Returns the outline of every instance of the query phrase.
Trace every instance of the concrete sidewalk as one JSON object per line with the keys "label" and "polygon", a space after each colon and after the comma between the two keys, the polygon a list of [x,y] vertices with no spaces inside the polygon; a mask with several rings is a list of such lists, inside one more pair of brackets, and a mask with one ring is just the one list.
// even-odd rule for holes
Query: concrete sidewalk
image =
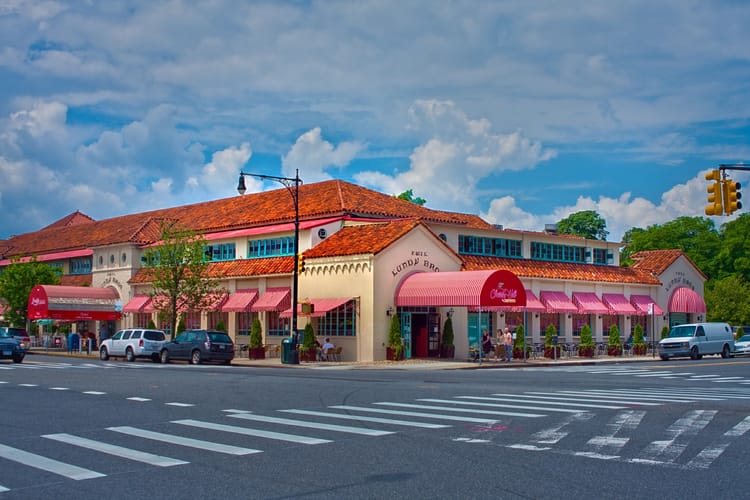
{"label": "concrete sidewalk", "polygon": [[[282,364],[279,357],[260,360],[251,360],[246,357],[237,357],[232,361],[232,365],[274,368],[290,368],[332,370],[336,369],[347,370],[379,369],[400,370],[442,370],[539,367],[570,366],[589,366],[605,364],[615,364],[635,362],[660,361],[660,357],[644,356],[626,356],[612,357],[604,355],[592,358],[572,357],[566,357],[556,360],[541,358],[534,358],[526,360],[514,360],[510,362],[493,361],[483,360],[482,362],[428,358],[409,359],[401,361],[385,361],[363,362],[342,361],[308,362],[297,364]],[[39,354],[44,355],[90,359],[99,359],[99,351],[94,351],[90,354],[78,352],[72,352],[62,349],[36,347],[29,350],[30,355]]]}

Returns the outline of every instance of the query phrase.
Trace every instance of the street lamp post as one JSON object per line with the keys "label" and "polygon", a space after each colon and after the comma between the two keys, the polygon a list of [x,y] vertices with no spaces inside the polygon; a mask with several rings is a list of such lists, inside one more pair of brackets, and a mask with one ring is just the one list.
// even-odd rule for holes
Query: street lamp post
{"label": "street lamp post", "polygon": [[[299,186],[302,182],[299,177],[299,172],[297,168],[294,178],[240,172],[237,190],[241,196],[246,192],[245,176],[253,177],[264,180],[270,180],[278,182],[284,186],[292,197],[294,205],[294,257],[293,280],[291,329],[291,346],[292,352],[296,353],[296,346],[298,339],[297,331],[298,285],[299,249]],[[299,357],[289,357],[288,363],[295,364],[299,363]]]}

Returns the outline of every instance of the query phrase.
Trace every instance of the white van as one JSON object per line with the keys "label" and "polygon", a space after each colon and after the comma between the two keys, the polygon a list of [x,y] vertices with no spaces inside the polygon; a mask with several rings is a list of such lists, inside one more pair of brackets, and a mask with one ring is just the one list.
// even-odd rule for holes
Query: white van
{"label": "white van", "polygon": [[692,360],[701,359],[703,355],[714,354],[720,354],[723,358],[727,358],[734,354],[735,350],[734,337],[730,326],[726,323],[696,323],[673,326],[668,336],[658,343],[659,355],[663,361],[675,357],[689,356]]}

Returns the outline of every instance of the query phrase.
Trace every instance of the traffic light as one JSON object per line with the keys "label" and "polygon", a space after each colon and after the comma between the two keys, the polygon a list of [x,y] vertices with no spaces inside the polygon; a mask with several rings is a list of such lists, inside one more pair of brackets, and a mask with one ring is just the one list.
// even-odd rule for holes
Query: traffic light
{"label": "traffic light", "polygon": [[713,183],[707,187],[707,191],[708,195],[707,199],[708,203],[705,208],[706,215],[710,216],[723,215],[722,198],[723,193],[722,190],[722,184],[720,175],[720,171],[715,169],[705,175],[706,180],[713,181]]}
{"label": "traffic light", "polygon": [[298,265],[297,270],[299,275],[300,274],[304,273],[305,269],[305,259],[304,254],[299,254],[298,257]]}
{"label": "traffic light", "polygon": [[741,199],[741,194],[739,191],[741,187],[740,183],[730,180],[725,180],[723,183],[723,198],[724,212],[726,215],[730,215],[736,211],[742,208],[742,204],[739,200]]}

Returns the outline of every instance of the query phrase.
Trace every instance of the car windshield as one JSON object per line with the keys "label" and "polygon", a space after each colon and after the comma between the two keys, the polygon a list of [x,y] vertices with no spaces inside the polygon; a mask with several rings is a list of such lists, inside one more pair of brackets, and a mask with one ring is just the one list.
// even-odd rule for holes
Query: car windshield
{"label": "car windshield", "polygon": [[223,333],[219,333],[209,332],[209,337],[211,342],[226,343],[233,343],[228,335]]}
{"label": "car windshield", "polygon": [[695,332],[695,326],[676,326],[672,328],[669,334],[669,338],[678,337],[692,337]]}
{"label": "car windshield", "polygon": [[750,342],[750,335],[745,335],[741,337],[736,341],[739,342]]}
{"label": "car windshield", "polygon": [[14,336],[4,330],[0,330],[0,338],[11,338]]}

